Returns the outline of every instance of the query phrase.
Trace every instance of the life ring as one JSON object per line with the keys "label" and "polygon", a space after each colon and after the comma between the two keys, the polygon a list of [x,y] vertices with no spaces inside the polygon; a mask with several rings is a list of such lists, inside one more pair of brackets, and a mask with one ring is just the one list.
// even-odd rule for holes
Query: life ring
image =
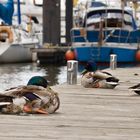
{"label": "life ring", "polygon": [[[11,29],[9,28],[11,27],[5,26],[0,26],[0,41],[2,39],[6,40],[7,36],[8,38],[8,42],[11,43],[13,42],[13,33]],[[4,34],[5,32],[7,35],[6,37]]]}

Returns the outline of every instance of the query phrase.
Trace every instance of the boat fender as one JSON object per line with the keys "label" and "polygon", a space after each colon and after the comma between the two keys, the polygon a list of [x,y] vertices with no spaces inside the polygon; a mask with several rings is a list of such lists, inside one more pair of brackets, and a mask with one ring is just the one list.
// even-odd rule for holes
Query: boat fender
{"label": "boat fender", "polygon": [[137,50],[135,57],[136,57],[136,61],[140,62],[140,50]]}
{"label": "boat fender", "polygon": [[67,61],[70,60],[75,60],[75,53],[73,49],[68,49],[70,50],[67,50],[65,54],[65,58]]}
{"label": "boat fender", "polygon": [[13,33],[9,26],[0,26],[0,39],[3,38],[1,39],[6,38],[3,36],[6,36],[2,34],[6,33],[8,36],[8,42],[11,43],[13,42]]}

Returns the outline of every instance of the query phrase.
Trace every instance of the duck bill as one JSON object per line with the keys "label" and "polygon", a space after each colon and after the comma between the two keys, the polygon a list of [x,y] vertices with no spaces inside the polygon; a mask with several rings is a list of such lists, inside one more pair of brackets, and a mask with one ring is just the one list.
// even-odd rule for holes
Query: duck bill
{"label": "duck bill", "polygon": [[26,105],[23,107],[23,111],[27,113],[35,113],[44,114],[48,115],[48,112],[47,112],[42,109],[36,108],[38,109],[33,110],[30,106]]}
{"label": "duck bill", "polygon": [[45,114],[48,115],[48,112],[45,111],[41,109],[37,109],[36,112],[41,114]]}

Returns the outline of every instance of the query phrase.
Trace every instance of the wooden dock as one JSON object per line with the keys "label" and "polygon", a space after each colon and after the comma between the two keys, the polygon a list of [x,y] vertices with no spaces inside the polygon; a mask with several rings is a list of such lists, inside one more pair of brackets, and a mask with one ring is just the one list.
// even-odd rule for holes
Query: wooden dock
{"label": "wooden dock", "polygon": [[79,81],[77,85],[67,85],[67,83],[61,85],[53,86],[53,89],[59,92],[60,99],[61,103],[60,109],[54,114],[48,116],[40,115],[17,116],[13,115],[0,115],[0,139],[3,140],[65,140],[140,140],[140,113],[139,109],[140,103],[140,96],[128,90],[127,88],[140,82],[140,68],[119,68],[115,70],[107,69],[120,79],[120,85],[115,88],[114,90],[110,89],[90,89],[84,88],[80,85]]}
{"label": "wooden dock", "polygon": [[32,52],[37,54],[37,59],[38,59],[40,63],[50,63],[55,64],[59,63],[64,64],[65,62],[65,55],[66,51],[71,47],[67,47],[59,46],[60,47],[56,46],[47,46],[49,47],[35,48],[31,49]]}

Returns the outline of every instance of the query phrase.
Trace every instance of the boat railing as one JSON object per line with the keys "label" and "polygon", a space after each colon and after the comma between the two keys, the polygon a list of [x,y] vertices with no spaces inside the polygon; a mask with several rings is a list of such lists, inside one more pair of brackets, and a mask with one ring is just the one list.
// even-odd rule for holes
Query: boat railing
{"label": "boat railing", "polygon": [[133,32],[131,31],[120,28],[116,28],[114,29],[113,29],[106,35],[104,39],[104,43],[112,42],[121,43],[132,43],[133,42],[132,39],[133,41],[135,37],[134,36],[133,34],[132,36]]}
{"label": "boat railing", "polygon": [[[135,43],[139,43],[140,41],[139,42],[140,38],[139,40],[140,32],[140,30],[130,30],[119,28],[112,29],[106,28],[108,29],[103,29],[103,38],[102,42],[103,42],[101,46],[105,43],[130,43],[128,44]],[[71,39],[72,43],[85,43],[83,44],[92,43],[98,43],[99,41],[100,30],[99,29],[97,30],[98,29],[91,30],[87,30],[83,28],[73,28],[71,31]]]}
{"label": "boat railing", "polygon": [[31,33],[26,30],[21,26],[23,25],[17,26],[19,25],[12,25],[12,29],[14,36],[14,41],[19,43],[20,42],[24,40],[29,40],[33,41],[36,40],[34,41],[39,40],[38,36],[34,33],[31,32]]}
{"label": "boat railing", "polygon": [[74,42],[87,42],[88,41],[87,38],[87,33],[85,29],[83,28],[73,28],[71,31],[71,41]]}
{"label": "boat railing", "polygon": [[99,30],[98,29],[92,30],[88,30],[84,28],[73,28],[71,31],[71,41],[74,43],[83,43],[81,42],[88,43],[94,43],[99,41]]}
{"label": "boat railing", "polygon": [[103,41],[104,42],[105,42],[110,38],[108,37],[112,36],[115,31],[115,29],[113,29],[105,38]]}

